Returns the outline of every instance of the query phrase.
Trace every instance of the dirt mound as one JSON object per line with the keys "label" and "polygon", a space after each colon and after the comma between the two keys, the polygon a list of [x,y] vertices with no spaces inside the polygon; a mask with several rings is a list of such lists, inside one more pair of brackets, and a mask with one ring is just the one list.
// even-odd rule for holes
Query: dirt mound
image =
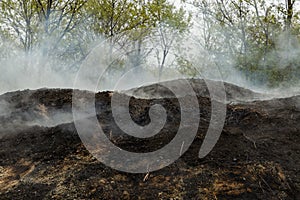
{"label": "dirt mound", "polygon": [[[207,81],[209,81],[213,84],[223,85],[226,93],[226,98],[227,102],[236,101],[250,101],[262,99],[269,98],[268,95],[263,94],[252,91],[229,83],[217,81],[210,80],[196,79],[185,79],[181,81],[187,81],[192,87],[196,95],[209,98],[210,94],[207,85]],[[145,98],[149,99],[154,98],[171,98],[175,95],[167,88],[160,84],[153,84],[137,88],[134,88],[124,92],[137,98]],[[163,84],[175,85],[180,88],[180,84],[177,84],[180,80],[175,81],[173,80],[171,81],[163,82]],[[186,92],[186,88],[182,87],[181,90]],[[179,97],[183,95],[178,94]]]}
{"label": "dirt mound", "polygon": [[[133,174],[117,171],[104,165],[91,156],[82,143],[72,122],[54,126],[58,124],[71,120],[72,90],[56,90],[40,89],[42,90],[14,92],[0,96],[2,107],[0,136],[0,199],[171,199],[300,199],[300,176],[299,172],[300,164],[300,117],[299,96],[261,101],[237,102],[226,105],[227,109],[226,122],[220,138],[217,144],[209,155],[202,159],[198,158],[198,152],[206,133],[211,115],[211,103],[209,97],[198,92],[198,99],[201,116],[197,136],[188,151],[184,153],[180,159],[167,167],[149,174]],[[168,113],[166,124],[159,134],[147,139],[139,139],[126,135],[116,124],[112,116],[111,107],[111,92],[103,92],[95,94],[95,105],[98,119],[107,137],[119,147],[134,152],[146,152],[158,149],[169,143],[176,134],[180,120],[180,111],[178,99],[171,97],[143,99],[131,98],[130,103],[130,113],[133,120],[140,125],[147,125],[150,120],[148,113],[150,107],[155,104],[162,104]],[[251,96],[256,97],[256,93],[232,86],[232,98]],[[89,92],[81,91],[83,100]],[[51,123],[54,127],[43,127]],[[116,93],[112,95],[124,95]],[[144,88],[143,92],[149,90]],[[235,93],[236,89],[240,94]]]}

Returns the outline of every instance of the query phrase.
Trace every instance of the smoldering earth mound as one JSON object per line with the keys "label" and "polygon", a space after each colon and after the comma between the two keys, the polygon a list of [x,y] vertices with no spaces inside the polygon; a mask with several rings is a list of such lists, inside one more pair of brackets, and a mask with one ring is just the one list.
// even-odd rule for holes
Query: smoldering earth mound
{"label": "smoldering earth mound", "polygon": [[[213,150],[209,155],[202,159],[198,159],[198,153],[208,127],[211,113],[211,104],[207,89],[201,80],[188,80],[194,83],[193,87],[197,94],[201,116],[197,136],[187,152],[177,161],[165,168],[150,173],[145,180],[146,174],[133,174],[117,171],[104,165],[94,158],[85,148],[80,139],[72,122],[72,90],[64,89],[42,89],[33,91],[27,90],[7,93],[0,96],[1,119],[0,132],[0,199],[171,199],[300,199],[300,176],[299,172],[300,164],[300,96],[265,100],[265,95],[257,93],[229,84],[225,84],[226,92],[228,97],[226,121],[221,136]],[[138,125],[145,125],[150,123],[148,112],[150,107],[155,104],[163,105],[168,115],[166,124],[159,134],[147,139],[139,139],[128,136],[114,122],[111,111],[111,95],[125,95],[111,92],[102,92],[95,94],[95,105],[98,119],[107,137],[120,148],[135,152],[146,152],[158,149],[169,143],[176,134],[180,121],[180,107],[177,99],[168,89],[155,85],[151,85],[135,90],[135,96],[140,98],[131,97],[129,109],[132,118]],[[83,99],[91,92],[79,91]]]}
{"label": "smoldering earth mound", "polygon": [[[209,89],[206,84],[217,85],[217,90],[219,91],[223,89],[226,93],[226,102],[251,101],[271,98],[271,95],[268,95],[252,91],[248,89],[240,87],[230,83],[224,82],[200,79],[180,79],[176,81],[179,82],[181,81],[189,83],[192,86],[193,90],[192,92],[188,91],[184,86],[184,84],[174,84],[174,81],[165,81],[166,85],[170,85],[175,86],[183,92],[176,95],[179,97],[185,95],[191,95],[195,94],[203,97],[210,97],[210,93],[214,88]],[[151,85],[147,85],[138,88],[134,88],[130,90],[124,91],[124,93],[137,98],[143,98],[147,99],[156,98],[173,98],[174,94],[169,90],[161,84],[153,84]]]}

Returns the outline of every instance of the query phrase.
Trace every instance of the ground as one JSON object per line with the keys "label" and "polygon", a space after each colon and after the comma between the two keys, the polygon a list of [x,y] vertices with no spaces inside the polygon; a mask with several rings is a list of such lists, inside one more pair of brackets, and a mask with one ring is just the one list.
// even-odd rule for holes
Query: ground
{"label": "ground", "polygon": [[[148,173],[134,174],[117,171],[101,163],[88,152],[78,136],[71,117],[72,90],[62,89],[42,89],[33,91],[29,90],[8,93],[0,96],[0,103],[6,106],[4,114],[0,115],[1,122],[0,131],[0,199],[250,199],[300,199],[300,100],[300,96],[259,100],[260,95],[236,86],[226,84],[227,94],[230,98],[226,105],[227,109],[226,122],[220,138],[212,151],[203,159],[198,158],[198,153],[209,123],[211,103],[206,92],[197,91],[201,117],[197,135],[192,145],[176,162],[160,170]],[[172,140],[176,133],[180,119],[179,100],[169,95],[159,99],[166,93],[165,88],[160,88],[154,85],[147,88],[142,92],[159,90],[161,95],[154,98],[141,99],[132,97],[130,103],[130,113],[132,118],[137,124],[144,125],[149,123],[148,108],[155,103],[159,103],[166,108],[168,116],[166,125],[157,136],[147,139],[137,139],[128,136],[117,127],[112,117],[110,103],[112,92],[102,92],[96,94],[96,107],[99,120],[108,137],[121,148],[136,152],[145,152],[159,149]],[[81,91],[83,98],[90,93]]]}

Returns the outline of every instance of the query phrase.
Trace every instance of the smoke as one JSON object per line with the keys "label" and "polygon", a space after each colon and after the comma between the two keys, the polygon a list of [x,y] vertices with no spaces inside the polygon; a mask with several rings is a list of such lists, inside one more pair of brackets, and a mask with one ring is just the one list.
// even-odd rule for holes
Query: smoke
{"label": "smoke", "polygon": [[[125,47],[121,45],[110,46],[109,41],[104,42],[103,37],[95,37],[94,33],[85,32],[80,38],[69,40],[67,46],[64,41],[56,47],[57,38],[52,37],[33,47],[31,52],[25,52],[7,39],[2,37],[0,43],[0,94],[17,90],[47,88],[73,88],[77,77],[80,76],[82,81],[74,88],[94,91],[105,90],[126,90],[163,81],[172,80],[180,78],[202,78],[232,83],[241,87],[268,94],[270,98],[299,95],[300,42],[296,37],[286,33],[281,34],[275,41],[276,48],[268,53],[264,59],[260,61],[260,67],[268,67],[274,69],[283,70],[287,68],[299,79],[292,85],[283,84],[271,89],[268,85],[254,83],[242,71],[237,69],[238,56],[224,52],[213,52],[199,43],[200,34],[195,34],[195,29],[179,43],[173,44],[165,64],[162,74],[158,74],[157,57],[154,48],[159,45],[147,41],[139,52],[129,44]],[[46,108],[42,106],[36,108],[36,113],[28,113],[28,118],[16,118],[14,123],[29,125],[54,126],[61,123],[72,121],[71,111],[58,110],[49,114]],[[16,111],[14,106],[6,101],[0,100],[0,117],[8,119]],[[239,40],[239,33],[231,30],[231,42]],[[179,66],[183,63],[177,63],[179,55],[187,61],[185,66]],[[229,35],[227,31],[219,28],[215,30],[221,35]],[[88,35],[93,35],[94,39],[89,40]],[[139,65],[133,62],[139,59]],[[57,48],[52,49],[53,45]],[[86,69],[80,72],[82,68]],[[84,46],[84,50],[80,49]]]}
{"label": "smoke", "polygon": [[279,35],[279,36],[275,42],[276,49],[271,52],[270,53],[267,57],[267,58],[271,58],[278,57],[278,59],[274,59],[274,60],[279,61],[276,66],[281,69],[282,69],[287,66],[290,66],[292,71],[294,71],[299,70],[300,66],[300,44],[298,39],[293,35],[287,31]]}
{"label": "smoke", "polygon": [[[50,127],[54,127],[60,124],[67,123],[71,123],[73,120],[71,109],[71,103],[69,102],[61,103],[61,99],[71,98],[71,92],[67,92],[65,94],[64,90],[47,90],[39,90],[35,91],[27,90],[20,92],[12,92],[1,96],[0,105],[0,138],[6,135],[9,135],[23,131],[27,128],[34,126]],[[47,105],[43,104],[42,101],[46,101]]]}
{"label": "smoke", "polygon": [[[144,41],[141,52],[137,52],[137,49],[133,48],[128,43],[124,48],[124,41],[122,45],[114,44],[113,49],[118,52],[112,56],[108,41],[103,45],[104,41],[103,37],[98,37],[92,32],[87,32],[72,40],[68,40],[68,45],[64,41],[53,49],[51,48],[56,45],[57,38],[52,37],[33,47],[32,51],[26,53],[21,49],[2,37],[0,44],[0,94],[6,92],[26,89],[51,88],[73,88],[76,77],[81,65],[88,65],[88,70],[82,75],[86,81],[77,86],[77,89],[95,90],[124,90],[154,83],[160,81],[171,80],[181,78],[205,78],[215,80],[220,80],[220,76],[216,76],[216,69],[222,76],[222,81],[231,83],[260,92],[267,92],[279,90],[283,87],[289,87],[293,94],[298,91],[299,81],[292,86],[284,85],[278,85],[277,88],[271,88],[266,85],[254,82],[243,72],[236,67],[238,64],[238,55],[230,54],[223,51],[215,52],[204,47],[200,42],[202,35],[198,33],[194,26],[192,30],[181,42],[172,44],[171,48],[161,75],[158,74],[159,70],[157,63],[157,56],[154,49],[159,44],[151,44],[151,41]],[[299,75],[300,57],[300,47],[299,40],[290,34],[283,33],[277,38],[274,50],[269,52],[265,58],[260,61],[260,67],[268,67],[272,69],[282,70],[288,66],[290,71],[297,72],[295,76]],[[231,37],[230,42],[239,41],[239,32],[224,30],[217,26],[215,31],[220,35]],[[178,56],[186,59],[191,66],[179,66],[183,63],[177,63]],[[92,63],[85,62],[85,56],[89,57],[91,52],[95,53]],[[140,62],[138,67],[133,61],[134,59]],[[80,49],[84,47],[83,54],[80,56]],[[103,71],[100,77],[96,75],[99,71]],[[186,67],[183,73],[180,69]],[[93,39],[88,37],[93,34]],[[101,46],[106,48],[96,48]],[[123,49],[119,48],[123,45]]]}
{"label": "smoke", "polygon": [[[275,48],[268,51],[265,56],[263,56],[259,59],[251,51],[243,55],[245,60],[244,63],[241,63],[241,54],[236,50],[240,48],[240,34],[238,30],[227,30],[219,27],[214,27],[217,34],[222,36],[225,38],[236,42],[233,47],[229,47],[225,44],[221,44],[215,50],[214,48],[210,49],[206,48],[205,43],[201,38],[201,33],[196,34],[194,33],[192,37],[186,38],[184,45],[188,46],[188,53],[186,57],[201,75],[196,78],[205,78],[215,80],[220,80],[216,76],[216,72],[212,69],[217,69],[222,76],[222,81],[229,83],[261,93],[267,94],[271,97],[283,97],[292,96],[300,94],[300,42],[296,36],[287,32],[283,32],[276,37],[274,37]],[[233,49],[236,48],[232,53],[228,49]],[[216,41],[217,45],[220,41]],[[257,68],[254,70],[251,68]]]}
{"label": "smoke", "polygon": [[52,61],[47,60],[46,58],[40,57],[34,54],[29,56],[28,55],[24,55],[20,52],[15,57],[11,57],[6,60],[1,62],[0,67],[1,73],[0,77],[1,83],[0,93],[17,90],[28,89],[35,89],[43,87],[72,87],[72,81],[74,78],[74,72],[70,71],[57,71],[52,68],[51,63]]}
{"label": "smoke", "polygon": [[[1,53],[4,55],[0,61],[0,85],[0,93],[11,91],[27,89],[36,89],[45,87],[50,88],[72,88],[79,68],[80,64],[72,67],[75,61],[71,59],[64,59],[59,57],[44,55],[44,47],[40,46],[30,53],[24,53],[24,51],[17,49],[7,42],[4,42],[5,47],[0,49],[12,49],[11,52]],[[189,35],[181,45],[186,49],[185,58],[191,62],[193,67],[197,69],[201,74],[196,74],[196,78],[206,78],[216,80],[215,71],[211,68],[217,68],[222,75],[223,81],[231,83],[258,91],[265,92],[271,89],[265,85],[257,85],[247,78],[245,74],[236,68],[237,60],[236,56],[223,53],[213,54],[208,50],[202,47]],[[157,62],[153,55],[149,54],[148,58],[144,58],[143,66],[140,70],[132,68],[128,59],[123,59],[125,63],[123,67],[116,67],[108,73],[104,74],[99,84],[98,88],[105,90],[122,90],[158,82],[158,69],[154,63]],[[261,66],[268,66],[274,68],[282,69],[287,66],[290,66],[290,70],[298,72],[300,64],[300,46],[299,42],[296,38],[286,34],[281,34],[276,41],[277,48],[267,54],[266,60],[261,60]],[[103,50],[96,53],[101,61],[93,65],[89,65],[89,70],[86,76],[86,82],[77,89],[90,89],[95,88],[99,77],[95,77],[96,71],[105,69],[109,64],[108,60],[109,56],[109,49]],[[179,77],[174,71],[178,72],[174,63],[175,57],[168,61],[169,63],[163,72],[160,81],[168,80],[185,77],[195,77],[186,73]],[[91,52],[95,48],[91,45],[87,52]],[[292,91],[297,90],[297,85],[296,83]],[[51,42],[57,41],[56,40],[46,42],[51,46]],[[121,52],[115,58],[120,58]],[[175,67],[167,68],[173,64]],[[169,58],[173,56],[175,55],[170,55]],[[99,39],[98,41],[104,41]]]}
{"label": "smoke", "polygon": [[11,109],[11,105],[7,102],[4,100],[0,100],[0,117],[10,115],[12,111]]}

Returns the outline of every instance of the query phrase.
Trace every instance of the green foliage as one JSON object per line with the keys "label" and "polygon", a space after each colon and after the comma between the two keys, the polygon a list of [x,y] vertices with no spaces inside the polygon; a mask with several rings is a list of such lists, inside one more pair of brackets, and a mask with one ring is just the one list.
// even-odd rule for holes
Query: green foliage
{"label": "green foliage", "polygon": [[191,78],[196,78],[194,77],[198,76],[198,72],[197,70],[189,60],[183,57],[179,56],[178,56],[176,60],[177,61],[178,69],[180,73],[187,76]]}
{"label": "green foliage", "polygon": [[67,63],[73,60],[75,65],[85,58],[93,46],[100,38],[109,39],[113,45],[119,45],[126,55],[136,51],[138,57],[142,57],[142,53],[146,54],[150,52],[142,52],[140,49],[149,45],[148,37],[156,37],[154,33],[157,27],[164,23],[165,29],[171,29],[180,34],[187,30],[190,20],[190,16],[186,16],[186,12],[182,9],[178,9],[166,0],[152,0],[148,1],[132,0],[62,0],[55,1],[38,0],[6,0],[0,2],[0,25],[1,36],[28,54],[32,52],[36,49],[42,49],[43,56],[54,57]]}
{"label": "green foliage", "polygon": [[[288,9],[287,2],[269,2],[262,0],[217,0],[213,2],[205,0],[194,4],[199,8],[199,13],[209,19],[205,21],[208,23],[206,30],[205,35],[209,35],[204,42],[209,51],[213,52],[216,56],[220,53],[225,54],[230,54],[235,61],[235,68],[242,72],[251,81],[256,84],[265,84],[271,86],[296,82],[300,79],[294,74],[299,74],[300,58],[294,54],[300,55],[299,47],[292,46],[300,43],[299,36],[300,25],[299,20],[299,8],[291,4]],[[291,22],[288,19],[292,17]]]}
{"label": "green foliage", "polygon": [[[0,59],[3,59],[14,51],[8,52],[8,45],[16,49],[21,49],[24,53],[29,54],[37,49],[42,49],[42,55],[69,63],[73,62],[72,66],[77,66],[88,55],[89,51],[100,38],[109,40],[114,46],[118,46],[123,55],[128,57],[126,62],[121,59],[119,63],[114,63],[114,67],[123,70],[131,65],[137,65],[146,64],[147,58],[156,60],[151,60],[151,66],[158,68],[160,72],[165,68],[175,65],[181,72],[190,76],[195,76],[196,70],[181,48],[185,34],[190,32],[192,17],[185,9],[176,7],[167,0],[150,0],[146,1],[136,0],[61,0],[54,1],[40,0],[2,0],[0,4]],[[244,74],[248,80],[258,84],[267,84],[271,86],[299,81],[300,47],[294,45],[300,43],[300,9],[292,4],[288,6],[285,2],[268,2],[264,0],[203,0],[192,2],[199,11],[194,21],[201,21],[202,41],[201,46],[209,53],[211,57],[219,59],[219,63],[224,63],[226,59],[230,57],[234,59],[234,67]],[[171,53],[174,59],[169,59]],[[231,65],[229,61],[224,65]]]}

